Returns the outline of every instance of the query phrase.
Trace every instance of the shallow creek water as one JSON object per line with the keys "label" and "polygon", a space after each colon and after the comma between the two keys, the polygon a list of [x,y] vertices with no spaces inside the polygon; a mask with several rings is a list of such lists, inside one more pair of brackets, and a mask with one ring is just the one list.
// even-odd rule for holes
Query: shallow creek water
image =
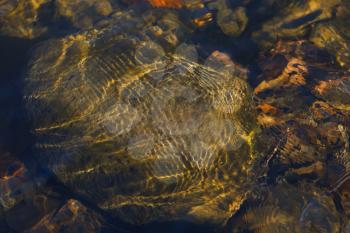
{"label": "shallow creek water", "polygon": [[0,0],[0,233],[21,233],[130,232],[149,233],[216,232],[229,233],[350,232],[350,74],[350,3],[346,0],[72,0]]}

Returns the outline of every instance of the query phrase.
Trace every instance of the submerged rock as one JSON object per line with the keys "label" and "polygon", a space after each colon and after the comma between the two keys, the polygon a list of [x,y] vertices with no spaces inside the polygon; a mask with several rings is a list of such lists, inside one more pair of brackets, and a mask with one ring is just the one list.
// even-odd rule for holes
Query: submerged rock
{"label": "submerged rock", "polygon": [[[59,208],[46,215],[37,223],[29,229],[22,232],[27,233],[71,233],[82,232],[86,233],[107,232],[115,232],[112,227],[105,223],[101,216],[92,210],[88,208],[78,201],[73,199],[70,199]],[[119,230],[118,232],[123,232]]]}
{"label": "submerged rock", "polygon": [[[280,167],[280,174],[294,180],[306,178],[336,187],[338,178],[347,173],[347,159],[343,151],[346,144],[342,131],[347,132],[349,128],[349,86],[348,73],[333,62],[332,57],[326,50],[318,47],[306,41],[293,41],[291,42],[279,42],[273,49],[261,56],[261,67],[263,72],[258,78],[255,90],[259,98],[258,111],[259,109],[258,121],[267,131],[271,131],[271,138],[276,137],[278,142],[271,157],[275,167]],[[330,161],[338,166],[335,170],[330,168]],[[303,82],[295,82],[296,79]],[[336,174],[342,170],[341,174]]]}
{"label": "submerged rock", "polygon": [[[29,228],[49,212],[52,211],[59,206],[60,202],[58,198],[56,198],[52,194],[50,198],[43,192],[44,188],[43,187],[44,181],[42,177],[34,176],[29,171],[27,167],[20,161],[9,154],[0,152],[0,157],[1,161],[0,170],[0,226],[4,226],[0,230],[1,233],[4,229],[8,228],[7,232],[21,232],[24,230]],[[47,192],[49,189],[46,186]]]}
{"label": "submerged rock", "polygon": [[239,6],[232,8],[227,0],[218,0],[212,2],[208,4],[208,7],[217,11],[216,18],[216,22],[217,24],[225,35],[231,36],[235,36],[236,37],[241,35],[246,28],[246,27],[248,23],[248,18],[247,16],[245,7],[241,6]]}
{"label": "submerged rock", "polygon": [[[97,28],[57,40],[51,40],[42,44],[33,55],[26,78],[25,97],[27,109],[37,141],[36,148],[36,159],[45,167],[54,173],[60,181],[101,208],[128,222],[139,224],[153,221],[176,220],[222,224],[239,208],[254,181],[253,165],[259,156],[255,148],[255,137],[258,132],[256,124],[251,91],[245,80],[193,61],[195,54],[193,47],[180,47],[174,55],[173,49],[161,46],[162,37],[152,41],[147,35],[149,28],[127,27],[111,23],[112,26]],[[134,25],[126,21],[124,25]]]}
{"label": "submerged rock", "polygon": [[53,197],[48,197],[47,195],[39,193],[35,193],[19,203],[4,213],[6,223],[9,228],[16,232],[22,232],[29,229],[44,217],[51,212],[56,210],[61,204],[60,200]]}
{"label": "submerged rock", "polygon": [[241,7],[237,7],[237,8],[233,10],[225,9],[220,9],[217,16],[217,23],[223,32],[225,34],[231,36],[238,36],[242,34],[242,33],[246,28],[248,22],[248,18],[246,14],[245,8]]}
{"label": "submerged rock", "polygon": [[0,205],[5,212],[20,202],[34,194],[37,187],[35,180],[30,175],[28,170],[24,164],[12,156],[8,153],[4,153],[0,155],[0,157],[2,162],[0,166]]}
{"label": "submerged rock", "polygon": [[325,232],[329,233],[334,232],[338,232],[341,228],[341,218],[331,197],[319,188],[311,184],[302,184],[295,187],[288,184],[279,184],[274,187],[260,190],[258,196],[251,206],[247,206],[245,210],[239,215],[234,217],[231,221],[226,232],[239,232],[254,231],[263,233],[278,232]]}
{"label": "submerged rock", "polygon": [[350,78],[349,73],[347,76],[339,77],[338,79],[322,80],[318,82],[314,89],[314,93],[321,98],[336,107],[340,109],[349,110],[350,108]]}
{"label": "submerged rock", "polygon": [[63,0],[58,0],[54,2],[55,12],[56,16],[55,17],[64,19],[68,21],[75,27],[81,29],[87,28],[91,28],[97,21],[102,19],[110,15],[114,11],[119,8],[116,0],[115,2],[108,0],[82,0],[84,1],[78,0],[69,0],[71,1]]}
{"label": "submerged rock", "polygon": [[260,45],[260,47],[264,49],[273,47],[276,42],[280,39],[299,39],[307,36],[307,35],[311,30],[313,25],[318,22],[332,18],[332,13],[335,8],[342,0],[309,0],[284,0],[282,1],[274,1],[274,2],[269,9],[271,18],[263,21],[261,29],[254,31],[252,36],[256,43]]}
{"label": "submerged rock", "polygon": [[51,12],[45,6],[51,2],[51,0],[5,0],[0,2],[0,35],[4,35],[9,36],[30,39],[35,38],[44,34],[47,30],[47,22],[43,22],[39,19],[44,15]]}
{"label": "submerged rock", "polygon": [[101,1],[89,0],[72,1],[60,0],[56,1],[50,0],[3,0],[0,5],[0,34],[2,35],[22,38],[27,39],[31,39],[46,35],[50,33],[55,35],[60,34],[66,30],[75,28],[78,29],[90,27],[99,20],[100,20],[108,16],[113,10],[117,9],[118,4],[108,0]]}
{"label": "submerged rock", "polygon": [[350,55],[349,51],[350,45],[350,38],[349,40],[350,32],[350,25],[348,21],[350,14],[350,4],[345,1],[343,3],[338,5],[335,12],[335,16],[332,20],[320,23],[314,28],[310,36],[310,40],[318,46],[322,48],[327,49],[330,53],[334,55],[339,65],[350,71]]}

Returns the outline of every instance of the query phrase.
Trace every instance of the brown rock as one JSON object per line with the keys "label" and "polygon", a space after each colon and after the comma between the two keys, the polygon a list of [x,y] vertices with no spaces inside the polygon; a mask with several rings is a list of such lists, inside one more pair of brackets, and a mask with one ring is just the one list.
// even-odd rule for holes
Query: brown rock
{"label": "brown rock", "polygon": [[281,75],[280,75],[276,78],[272,80],[267,81],[263,81],[254,89],[254,93],[257,94],[264,91],[276,88],[284,88],[294,86],[301,86],[306,84],[306,82],[305,78],[308,72],[308,70],[307,66],[305,62],[296,58],[292,58],[284,69]]}
{"label": "brown rock", "polygon": [[280,147],[280,159],[282,163],[287,164],[304,164],[312,162],[320,161],[324,161],[324,148],[321,143],[318,139],[316,131],[314,127],[312,127],[296,123],[294,124],[288,124],[285,134],[286,139],[284,144]]}
{"label": "brown rock", "polygon": [[350,110],[350,76],[345,76],[338,79],[319,81],[317,85],[314,88],[314,93],[323,99],[330,103],[331,103],[341,109]]}
{"label": "brown rock", "polygon": [[310,109],[311,112],[314,119],[314,120],[319,121],[325,120],[331,117],[336,116],[337,112],[338,113],[340,112],[335,108],[329,104],[325,102],[321,101],[315,101],[312,105]]}
{"label": "brown rock", "polygon": [[215,50],[206,60],[205,65],[210,67],[220,72],[225,73],[228,75],[232,75],[237,76],[244,79],[247,79],[248,75],[248,70],[242,66],[234,62],[231,58],[229,54]]}

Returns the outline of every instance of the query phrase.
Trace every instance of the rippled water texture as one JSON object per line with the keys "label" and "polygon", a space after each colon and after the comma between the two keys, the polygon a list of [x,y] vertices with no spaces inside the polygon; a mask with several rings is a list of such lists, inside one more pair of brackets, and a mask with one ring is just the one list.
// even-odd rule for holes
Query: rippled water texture
{"label": "rippled water texture", "polygon": [[350,75],[350,3],[346,0],[69,0],[0,0],[0,233],[184,233],[203,232],[240,233],[321,233],[350,232]]}

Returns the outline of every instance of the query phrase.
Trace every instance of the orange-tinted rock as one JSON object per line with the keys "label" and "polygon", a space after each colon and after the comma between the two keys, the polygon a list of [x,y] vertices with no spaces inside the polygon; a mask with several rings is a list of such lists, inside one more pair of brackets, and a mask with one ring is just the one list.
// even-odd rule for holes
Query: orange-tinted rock
{"label": "orange-tinted rock", "polygon": [[183,1],[181,0],[147,0],[153,7],[157,7],[174,8],[181,8],[183,5]]}
{"label": "orange-tinted rock", "polygon": [[314,115],[315,119],[320,120],[327,118],[336,114],[337,110],[332,106],[325,102],[321,101],[315,101],[312,106],[311,109],[311,110]]}
{"label": "orange-tinted rock", "polygon": [[282,123],[284,121],[279,117],[281,116],[278,116],[280,112],[277,108],[267,103],[263,103],[259,105],[258,104],[257,109],[259,113],[257,117],[257,119],[260,125],[264,127],[269,127],[277,125]]}
{"label": "orange-tinted rock", "polygon": [[257,109],[262,111],[264,113],[268,113],[274,115],[278,112],[278,109],[275,107],[269,104],[265,103],[259,105],[258,104]]}
{"label": "orange-tinted rock", "polygon": [[281,119],[275,118],[277,117],[270,116],[266,114],[259,114],[257,117],[257,118],[259,125],[263,126],[264,127],[269,127],[281,124]]}
{"label": "orange-tinted rock", "polygon": [[317,162],[313,163],[309,166],[298,168],[293,168],[288,171],[291,173],[293,173],[301,176],[304,175],[316,174],[318,177],[322,177],[325,171],[325,168],[324,163],[323,163],[319,161],[315,161]]}
{"label": "orange-tinted rock", "polygon": [[325,81],[321,81],[318,83],[319,84],[315,86],[315,91],[320,94],[324,94],[327,90],[328,88],[329,90],[329,82]]}
{"label": "orange-tinted rock", "polygon": [[213,16],[212,13],[209,12],[199,17],[192,20],[192,22],[195,26],[200,27],[202,27],[206,25],[213,20]]}

